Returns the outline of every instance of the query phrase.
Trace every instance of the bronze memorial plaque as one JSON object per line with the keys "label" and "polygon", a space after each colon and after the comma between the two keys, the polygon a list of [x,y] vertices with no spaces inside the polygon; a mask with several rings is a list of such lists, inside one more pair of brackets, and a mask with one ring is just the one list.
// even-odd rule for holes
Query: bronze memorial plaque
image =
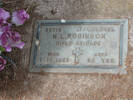
{"label": "bronze memorial plaque", "polygon": [[42,71],[47,72],[51,72],[72,73],[114,73],[114,74],[118,73],[125,74],[126,72],[126,67],[125,63],[127,54],[128,42],[128,20],[126,19],[106,19],[102,20],[95,19],[91,20],[40,20],[36,22],[35,29],[33,39],[30,63],[30,71],[33,72],[38,72]]}

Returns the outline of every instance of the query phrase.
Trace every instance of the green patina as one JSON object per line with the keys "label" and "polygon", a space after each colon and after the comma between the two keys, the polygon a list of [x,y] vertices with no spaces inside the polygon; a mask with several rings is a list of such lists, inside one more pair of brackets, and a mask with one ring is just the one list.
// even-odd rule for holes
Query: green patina
{"label": "green patina", "polygon": [[1,0],[0,1],[0,7],[2,7],[2,3],[3,4]]}

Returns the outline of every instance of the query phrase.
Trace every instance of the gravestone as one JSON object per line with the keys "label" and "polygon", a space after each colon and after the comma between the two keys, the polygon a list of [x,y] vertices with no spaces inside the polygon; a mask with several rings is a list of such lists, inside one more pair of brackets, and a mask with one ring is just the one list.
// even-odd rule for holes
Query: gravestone
{"label": "gravestone", "polygon": [[124,19],[114,19],[100,20],[96,19],[98,20],[41,20],[36,23],[32,49],[31,56],[31,61],[30,70],[33,72],[38,72],[42,71],[46,72],[77,73],[90,73],[94,72],[101,73],[122,73],[122,74],[126,73],[126,69],[125,71],[126,66],[125,64],[127,55],[128,39],[128,20]]}
{"label": "gravestone", "polygon": [[[25,8],[30,14],[30,19],[23,27],[19,27],[23,30],[22,33],[22,38],[26,43],[26,44],[23,50],[16,53],[16,52],[11,56],[15,56],[18,64],[18,70],[16,74],[17,78],[12,86],[10,82],[9,87],[4,90],[1,90],[0,100],[65,100],[132,100],[133,98],[133,47],[133,0],[4,0],[10,2],[12,1],[17,3],[13,3],[14,10],[18,8],[19,9]],[[70,47],[65,44],[66,41],[71,40],[72,42],[76,42],[76,38],[68,39],[59,39],[61,36],[60,34],[66,34],[71,31],[75,31],[75,34],[81,33],[74,30],[79,26],[75,23],[80,22],[79,21],[83,23],[78,25],[84,28],[86,27],[90,30],[91,27],[97,28],[104,27],[108,30],[108,27],[112,27],[114,31],[106,31],[99,32],[99,30],[90,34],[98,34],[96,33],[102,34],[106,33],[107,36],[105,36],[106,40],[104,39],[92,39],[92,41],[100,41],[105,43],[97,47],[92,45],[84,47],[82,46],[82,42],[80,46],[73,45]],[[72,59],[70,65],[68,63],[64,63],[65,65],[53,61],[47,62],[44,58],[48,56],[47,54],[48,50],[58,51],[61,55],[50,53],[49,55],[54,55],[53,59],[61,57],[67,57],[70,55]],[[108,58],[114,57],[114,62],[113,60],[106,66],[91,66],[94,64],[104,64],[99,61],[97,56],[104,56],[103,58],[110,57]],[[46,26],[48,29],[52,27],[59,28],[65,31],[59,33],[56,39],[52,39],[53,32],[46,31]],[[105,51],[109,53],[105,54],[101,53],[96,55],[95,60],[88,60],[92,63],[86,63],[85,59],[92,57],[95,52],[97,53],[99,51]],[[66,45],[64,47],[56,46],[55,44],[58,39],[58,43],[62,41],[65,43],[60,45]],[[66,72],[62,72],[62,70],[58,67],[69,67],[68,71],[63,68]],[[83,34],[89,35],[90,31],[88,31],[82,30]],[[81,72],[86,66],[90,66],[86,70]],[[80,41],[86,41],[89,40],[82,38]],[[87,19],[84,24],[82,19]],[[30,66],[31,73],[28,72]],[[128,52],[127,49],[127,40],[128,42]],[[121,54],[120,58],[119,59],[118,54]],[[114,63],[116,66],[111,67]],[[70,23],[70,20],[74,22],[74,23]],[[95,25],[91,23],[95,21]],[[121,47],[120,52],[118,46]],[[56,64],[58,68],[54,68]],[[94,63],[96,60],[99,63]],[[120,24],[116,25],[118,21]],[[34,3],[36,7],[34,9]],[[87,27],[86,24],[90,24]],[[23,70],[24,67],[27,70]],[[43,72],[49,72],[47,73],[41,73]],[[123,75],[119,75],[120,72]],[[36,37],[37,34],[41,34],[39,35]],[[103,23],[103,21],[108,23]],[[57,33],[56,31],[54,37]],[[33,52],[30,54],[31,50]],[[46,47],[48,48],[46,51]],[[32,57],[29,56],[32,55]]]}

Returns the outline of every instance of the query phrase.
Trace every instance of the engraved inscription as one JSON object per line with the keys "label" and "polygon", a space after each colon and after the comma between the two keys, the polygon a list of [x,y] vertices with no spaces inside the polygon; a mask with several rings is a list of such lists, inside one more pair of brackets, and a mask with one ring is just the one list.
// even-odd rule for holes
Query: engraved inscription
{"label": "engraved inscription", "polygon": [[37,64],[48,65],[63,65],[72,66],[72,65],[76,67],[77,66],[106,66],[110,65],[115,66],[119,66],[120,62],[119,63],[120,57],[120,25],[116,25],[108,24],[107,25],[103,24],[99,25],[98,24],[90,25],[92,24],[80,25],[81,24],[73,25],[64,25],[66,24],[60,25],[61,24],[57,25],[44,25],[40,30],[40,42],[39,49],[37,53],[37,58],[36,60]]}

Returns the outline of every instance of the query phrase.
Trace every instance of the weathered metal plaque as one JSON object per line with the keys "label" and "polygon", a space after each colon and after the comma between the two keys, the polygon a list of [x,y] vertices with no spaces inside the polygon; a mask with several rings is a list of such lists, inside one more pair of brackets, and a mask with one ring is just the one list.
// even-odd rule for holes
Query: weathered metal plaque
{"label": "weathered metal plaque", "polygon": [[33,72],[38,72],[42,71],[49,72],[60,72],[65,73],[63,72],[74,73],[89,73],[93,72],[104,73],[126,73],[125,67],[126,69],[126,67],[125,63],[127,54],[128,40],[128,20],[124,19],[109,19],[105,20],[42,20],[38,21],[35,27],[31,56],[30,69]]}

